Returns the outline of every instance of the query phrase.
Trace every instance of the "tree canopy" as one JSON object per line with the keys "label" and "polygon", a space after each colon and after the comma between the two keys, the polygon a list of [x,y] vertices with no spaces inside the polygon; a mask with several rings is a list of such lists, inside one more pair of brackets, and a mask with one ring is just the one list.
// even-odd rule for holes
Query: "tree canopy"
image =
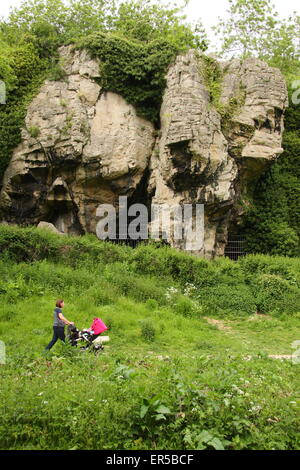
{"label": "tree canopy", "polygon": [[219,19],[219,23],[214,29],[221,42],[220,55],[227,58],[240,56],[244,58],[248,56],[255,56],[280,69],[289,80],[300,74],[299,62],[300,58],[300,17],[296,12],[285,19],[280,19],[278,14],[275,9],[274,5],[268,0],[229,0],[228,19]]}
{"label": "tree canopy", "polygon": [[[162,5],[159,0],[71,0],[67,3],[63,0],[23,0],[21,6],[12,10],[7,21],[2,20],[0,27],[0,36],[11,43],[22,40],[35,40],[46,50],[42,40],[48,40],[47,46],[75,42],[91,33],[102,32],[117,32],[127,38],[147,42],[163,38],[168,41],[175,43],[180,50],[189,47],[199,47],[204,50],[207,46],[205,33],[201,24],[192,25],[187,22],[183,11],[186,1],[180,7],[172,4]],[[51,46],[47,52],[52,53]]]}

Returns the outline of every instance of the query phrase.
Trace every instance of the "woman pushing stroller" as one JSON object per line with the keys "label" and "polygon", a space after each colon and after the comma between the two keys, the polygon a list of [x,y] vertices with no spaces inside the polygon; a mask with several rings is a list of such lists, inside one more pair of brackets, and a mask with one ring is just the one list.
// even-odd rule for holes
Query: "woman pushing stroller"
{"label": "woman pushing stroller", "polygon": [[74,322],[71,322],[64,317],[62,313],[62,309],[64,308],[64,300],[61,299],[56,301],[56,307],[54,310],[53,335],[52,339],[46,347],[45,349],[50,350],[56,342],[59,339],[65,342],[65,333],[64,331],[65,325],[74,325]]}
{"label": "woman pushing stroller", "polygon": [[[90,328],[80,331],[75,327],[74,322],[71,322],[64,317],[62,313],[62,309],[64,308],[64,302],[62,299],[56,301],[56,307],[54,310],[53,337],[49,344],[46,346],[45,350],[47,351],[51,349],[58,339],[62,340],[64,343],[66,338],[64,329],[65,325],[69,325],[68,334],[68,338],[72,346],[76,345],[78,340],[83,339],[86,343],[88,347],[93,344],[93,341],[102,333],[108,329],[104,322],[99,318],[94,318],[93,322]],[[99,342],[99,348],[103,345]]]}

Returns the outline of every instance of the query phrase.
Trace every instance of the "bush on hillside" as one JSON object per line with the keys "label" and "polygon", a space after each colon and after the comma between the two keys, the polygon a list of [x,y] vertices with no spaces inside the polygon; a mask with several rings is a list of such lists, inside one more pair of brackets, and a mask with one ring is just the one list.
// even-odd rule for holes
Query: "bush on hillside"
{"label": "bush on hillside", "polygon": [[[265,313],[295,314],[300,311],[299,299],[300,277],[300,263],[298,259],[260,255],[250,255],[235,262],[225,259],[209,261],[169,248],[153,244],[142,245],[136,249],[101,241],[91,235],[80,237],[61,236],[47,231],[34,228],[23,228],[0,225],[0,246],[1,254],[0,273],[2,280],[2,294],[9,291],[11,296],[15,296],[22,291],[31,292],[22,284],[34,285],[33,294],[48,289],[54,292],[75,292],[79,289],[85,289],[87,299],[94,298],[99,306],[113,303],[116,297],[127,296],[139,302],[155,301],[159,305],[171,305],[177,313],[187,316],[195,316],[203,313],[208,314],[237,316],[254,314],[257,309]],[[11,273],[8,277],[5,267],[8,262],[11,266]],[[169,298],[173,288],[176,295]]]}
{"label": "bush on hillside", "polygon": [[224,315],[232,317],[245,316],[253,314],[256,312],[256,300],[248,285],[242,284],[234,286],[230,286],[225,284],[221,284],[213,287],[205,287],[199,290],[198,299],[199,303],[203,306],[203,312],[207,315],[216,316],[216,315],[220,316]]}
{"label": "bush on hillside", "polygon": [[255,296],[257,308],[259,312],[267,314],[270,313],[279,313],[277,314],[299,312],[300,310],[300,292],[298,288],[290,284],[290,282],[277,275],[271,274],[262,274],[253,281],[251,286]]}

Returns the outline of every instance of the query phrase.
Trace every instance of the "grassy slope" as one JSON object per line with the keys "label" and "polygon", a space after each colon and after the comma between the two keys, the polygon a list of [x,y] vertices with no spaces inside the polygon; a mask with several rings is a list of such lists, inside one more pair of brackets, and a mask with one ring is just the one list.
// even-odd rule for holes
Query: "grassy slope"
{"label": "grassy slope", "polygon": [[[299,364],[267,358],[267,354],[292,354],[291,342],[300,339],[299,314],[256,317],[245,315],[220,315],[201,307],[198,296],[167,295],[170,286],[183,291],[185,282],[180,284],[181,271],[176,278],[138,273],[139,252],[102,244],[89,237],[82,239],[78,256],[78,239],[60,238],[37,231],[1,228],[0,243],[3,252],[0,264],[1,287],[0,322],[0,338],[7,344],[7,364],[0,366],[0,448],[21,449],[121,449],[194,449],[198,448],[259,449],[299,449]],[[65,315],[80,328],[90,326],[93,316],[97,315],[110,325],[111,341],[99,358],[57,343],[49,355],[44,357],[43,348],[51,338],[52,309],[56,296],[66,299]],[[205,317],[216,318],[230,329],[221,330],[207,322]],[[276,267],[282,262],[293,267],[293,275],[299,272],[299,261],[276,260]],[[224,282],[233,282],[228,277],[228,269],[236,273],[237,265],[226,261]],[[11,262],[12,249],[19,259],[31,257],[22,263]],[[155,341],[147,341],[147,334],[155,328]],[[54,262],[58,248],[61,258],[67,252],[66,259]],[[137,264],[130,266],[127,262],[135,256]],[[256,262],[262,263],[264,258],[255,258]],[[221,261],[215,265],[224,269]],[[32,243],[33,250],[25,250]],[[156,261],[152,251],[152,263]],[[187,309],[185,298],[190,302]]]}

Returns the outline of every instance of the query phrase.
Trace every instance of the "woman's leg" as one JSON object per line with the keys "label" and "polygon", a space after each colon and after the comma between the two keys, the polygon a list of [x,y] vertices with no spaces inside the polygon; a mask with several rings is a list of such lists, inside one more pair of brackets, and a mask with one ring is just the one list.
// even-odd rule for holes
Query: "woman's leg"
{"label": "woman's leg", "polygon": [[58,338],[64,342],[65,342],[65,336],[64,327],[57,327],[58,329],[57,334]]}
{"label": "woman's leg", "polygon": [[64,327],[53,327],[53,337],[49,344],[47,345],[46,350],[50,350],[54,345],[58,339],[60,339],[64,342],[65,342],[65,338]]}
{"label": "woman's leg", "polygon": [[52,339],[46,347],[45,349],[48,350],[50,350],[56,342],[58,338],[56,327],[53,327],[53,335]]}

